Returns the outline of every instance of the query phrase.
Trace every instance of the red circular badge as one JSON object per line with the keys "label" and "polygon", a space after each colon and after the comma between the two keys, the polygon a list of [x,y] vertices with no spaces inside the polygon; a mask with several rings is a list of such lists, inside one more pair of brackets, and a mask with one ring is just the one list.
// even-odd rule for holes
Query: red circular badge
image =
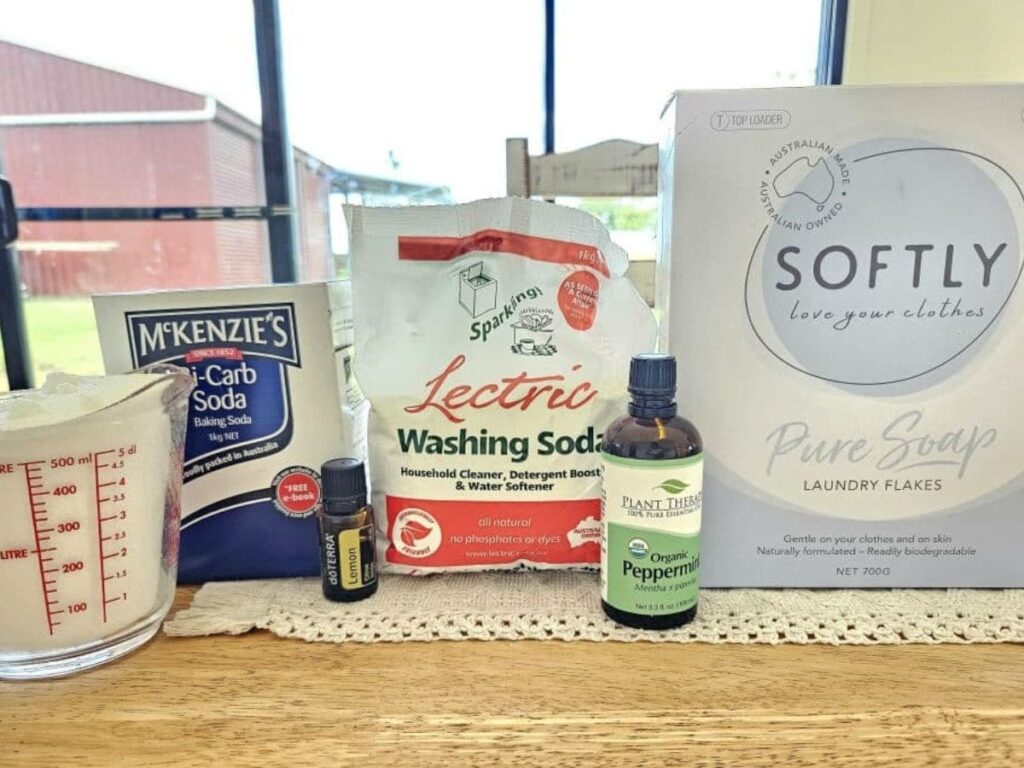
{"label": "red circular badge", "polygon": [[321,488],[319,475],[314,471],[306,467],[292,467],[281,472],[275,477],[272,488],[274,505],[281,512],[289,517],[304,518],[316,511],[321,502]]}
{"label": "red circular badge", "polygon": [[599,289],[598,278],[591,273],[583,270],[579,270],[569,275],[561,284],[558,294],[558,304],[569,326],[576,330],[585,331],[592,327],[596,318]]}

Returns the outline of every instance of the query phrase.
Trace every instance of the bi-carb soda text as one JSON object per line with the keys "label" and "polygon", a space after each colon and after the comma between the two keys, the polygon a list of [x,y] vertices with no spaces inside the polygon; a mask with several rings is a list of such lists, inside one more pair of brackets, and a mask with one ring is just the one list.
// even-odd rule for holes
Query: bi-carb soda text
{"label": "bi-carb soda text", "polygon": [[204,473],[281,451],[291,430],[287,367],[301,365],[294,321],[294,304],[244,306],[224,309],[186,308],[174,311],[132,312],[126,314],[132,345],[133,363],[137,368],[157,362],[172,362],[188,368],[196,384],[191,397],[184,472],[186,483]]}
{"label": "bi-carb soda text", "polygon": [[[137,365],[144,365],[151,361],[179,360],[187,365],[198,387],[192,394],[192,412],[216,414],[245,411],[248,406],[247,391],[259,383],[261,369],[277,374],[276,366],[261,366],[257,361],[245,362],[245,352],[286,365],[300,365],[295,335],[293,304],[207,311],[186,309],[173,313],[133,313],[127,316],[131,334],[133,358]],[[247,416],[241,423],[249,423]]]}

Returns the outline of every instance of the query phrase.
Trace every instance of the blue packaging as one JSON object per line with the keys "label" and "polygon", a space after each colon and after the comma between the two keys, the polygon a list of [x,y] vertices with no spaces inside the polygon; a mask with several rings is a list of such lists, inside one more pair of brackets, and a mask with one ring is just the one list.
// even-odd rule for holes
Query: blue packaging
{"label": "blue packaging", "polygon": [[107,373],[119,373],[160,362],[179,365],[191,371],[197,385],[191,397],[183,472],[179,581],[184,583],[214,580],[307,576],[318,574],[316,515],[321,499],[319,468],[324,461],[356,452],[343,417],[344,367],[335,363],[335,351],[345,347],[348,319],[340,284],[315,283],[245,288],[99,295],[93,299]]}

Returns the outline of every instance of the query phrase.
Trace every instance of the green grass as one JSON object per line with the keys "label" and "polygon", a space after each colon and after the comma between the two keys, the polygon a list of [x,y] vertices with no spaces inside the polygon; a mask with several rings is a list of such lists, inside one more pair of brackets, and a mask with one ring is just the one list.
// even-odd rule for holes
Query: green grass
{"label": "green grass", "polygon": [[[48,373],[58,370],[77,374],[98,374],[104,371],[90,298],[30,298],[25,301],[25,311],[30,350],[37,386],[42,383]],[[0,349],[0,392],[9,389],[3,365],[3,353]]]}

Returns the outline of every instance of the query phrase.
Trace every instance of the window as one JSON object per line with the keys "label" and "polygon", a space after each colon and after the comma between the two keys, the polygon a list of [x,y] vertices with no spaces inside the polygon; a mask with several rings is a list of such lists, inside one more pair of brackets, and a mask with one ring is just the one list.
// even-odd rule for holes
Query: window
{"label": "window", "polygon": [[[156,14],[152,6],[121,0],[96,0],[87,4],[64,0],[43,0],[7,8],[0,45],[0,161],[14,188],[17,206],[30,215],[22,217],[19,240],[14,246],[25,305],[28,338],[38,383],[53,369],[92,374],[103,370],[88,296],[97,292],[264,282],[269,279],[266,225],[260,220],[188,221],[123,220],[135,208],[264,205],[259,114],[260,107],[251,1],[227,0],[212,4],[193,0],[175,3],[174,13]],[[97,209],[75,221],[52,220],[81,208]],[[308,175],[314,185],[321,178],[314,163]],[[326,229],[326,187],[322,207]]]}
{"label": "window", "polygon": [[[674,90],[694,88],[725,88],[814,85],[817,63],[821,0],[789,0],[785,3],[770,3],[759,0],[717,0],[713,2],[662,2],[658,0],[633,0],[627,4],[597,4],[583,0],[556,0],[556,151],[567,151],[616,137],[651,144],[660,139],[660,113]],[[653,198],[564,200],[558,202],[581,207],[600,217],[635,263],[631,276],[646,296],[653,294],[656,204]]]}
{"label": "window", "polygon": [[674,90],[694,88],[725,88],[814,85],[822,0],[788,0],[784,3],[755,0],[717,0],[713,2],[662,2],[658,0],[632,0],[628,3],[595,3],[584,0],[556,0],[556,150],[565,151],[616,137],[646,143],[659,141],[659,114]]}
{"label": "window", "polygon": [[[101,367],[88,296],[101,291],[250,284],[271,280],[253,0],[180,0],[167,9],[128,0],[39,0],[6,8],[0,39],[0,167],[12,181],[22,221],[15,249],[37,379],[53,369],[98,373]],[[526,136],[534,153],[541,151],[544,120],[544,0],[433,0],[427,4],[390,0],[348,3],[306,0],[280,4],[285,101],[293,149],[300,280],[318,280],[348,273],[342,203],[395,204],[451,202],[505,194],[505,138]],[[810,84],[814,79],[821,0],[794,0],[778,5],[755,0],[673,3],[646,0],[623,3],[556,0],[555,33],[557,149],[565,150],[616,137],[651,143],[658,137],[658,113],[674,88]],[[570,200],[602,217],[637,260],[653,257],[653,200]],[[211,220],[167,220],[167,207],[174,216]]]}
{"label": "window", "polygon": [[505,138],[524,135],[539,143],[543,121],[544,6],[542,0],[432,0],[428,2],[385,1],[340,3],[310,0],[281,4],[286,96],[292,141],[313,148],[335,166],[354,173],[412,183],[423,188],[419,198],[451,199],[461,201],[505,194]]}

